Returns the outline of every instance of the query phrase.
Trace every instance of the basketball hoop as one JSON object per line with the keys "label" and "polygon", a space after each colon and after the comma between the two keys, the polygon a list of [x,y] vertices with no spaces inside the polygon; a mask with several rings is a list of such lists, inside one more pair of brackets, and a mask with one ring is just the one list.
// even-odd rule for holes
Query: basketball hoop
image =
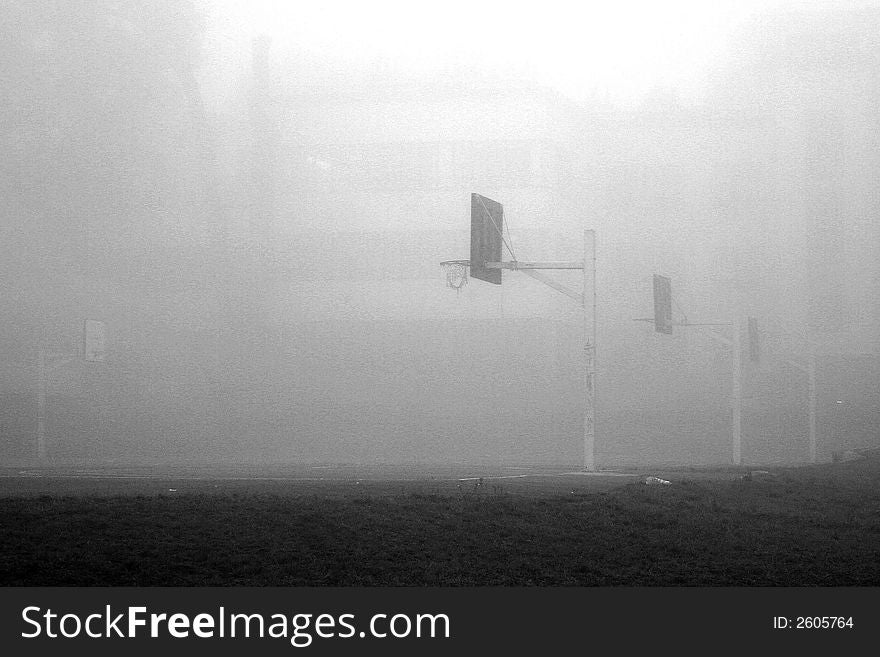
{"label": "basketball hoop", "polygon": [[439,263],[446,279],[446,286],[459,292],[462,287],[468,283],[468,268],[470,264],[470,260],[452,260]]}

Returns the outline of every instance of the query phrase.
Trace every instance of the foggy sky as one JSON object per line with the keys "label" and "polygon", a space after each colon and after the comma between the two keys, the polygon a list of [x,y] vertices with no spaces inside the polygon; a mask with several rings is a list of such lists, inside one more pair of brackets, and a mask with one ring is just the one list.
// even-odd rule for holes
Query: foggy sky
{"label": "foggy sky", "polygon": [[[358,43],[340,44],[335,54],[243,21],[227,4],[175,3],[173,8],[133,0],[119,3],[11,2],[2,8],[0,135],[2,139],[2,372],[1,463],[33,462],[39,350],[49,352],[47,383],[48,452],[51,462],[390,462],[577,463],[581,452],[583,311],[571,300],[515,271],[498,288],[472,279],[458,294],[445,288],[438,262],[468,256],[470,194],[475,191],[501,202],[519,260],[582,260],[584,228],[598,231],[597,452],[600,463],[723,462],[729,458],[730,351],[693,327],[663,337],[638,319],[652,316],[651,275],[671,276],[677,321],[720,323],[756,316],[766,330],[763,362],[745,364],[744,455],[754,461],[802,459],[806,432],[804,379],[790,364],[808,354],[808,338],[819,344],[822,452],[876,442],[880,313],[878,70],[880,10],[865,3],[836,11],[823,6],[738,15],[698,77],[659,74],[636,91],[609,90],[616,62],[590,63],[593,78],[559,80],[549,59],[518,73],[520,62],[453,61],[418,68],[402,52],[358,53]],[[86,318],[105,322],[109,347],[105,363],[82,362],[82,325]],[[558,71],[576,71],[576,53],[562,49]],[[556,273],[557,279],[578,288],[581,273]]]}

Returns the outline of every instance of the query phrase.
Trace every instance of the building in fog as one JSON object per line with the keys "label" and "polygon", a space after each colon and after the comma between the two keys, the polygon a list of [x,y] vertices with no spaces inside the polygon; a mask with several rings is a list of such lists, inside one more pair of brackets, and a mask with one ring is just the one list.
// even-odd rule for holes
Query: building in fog
{"label": "building in fog", "polygon": [[[271,222],[257,222],[244,210],[233,250],[261,239],[260,249],[273,272],[265,282],[265,318],[290,360],[290,378],[301,380],[301,401],[315,394],[302,383],[326,376],[325,387],[337,390],[329,411],[343,434],[365,432],[386,442],[374,458],[453,460],[459,458],[564,460],[577,452],[580,416],[575,372],[581,313],[569,300],[533,281],[508,273],[502,290],[472,282],[460,296],[444,287],[439,261],[468,257],[470,194],[473,190],[503,201],[518,259],[581,259],[583,250],[584,199],[582,159],[575,156],[593,128],[587,112],[550,90],[525,81],[478,77],[457,70],[433,76],[408,76],[374,68],[360,77],[315,71],[295,56],[292,61],[272,60],[268,94],[273,114],[259,117],[279,137],[269,157],[277,163]],[[543,410],[536,414],[516,409],[518,400],[529,397],[528,386],[542,387]],[[568,445],[558,443],[567,411],[573,424]],[[371,426],[343,419],[375,412]],[[391,410],[411,398],[409,417]],[[510,429],[531,422],[531,437]],[[474,441],[471,431],[484,426],[485,438]],[[342,357],[334,358],[334,342],[344,345]],[[264,42],[257,42],[257,60],[263,56]],[[518,380],[515,393],[509,393],[510,379]],[[303,411],[302,423],[318,421]]]}
{"label": "building in fog", "polygon": [[718,158],[727,174],[718,187],[730,246],[729,257],[737,294],[732,301],[742,314],[755,315],[767,327],[769,343],[797,351],[804,349],[803,335],[815,341],[819,353],[820,433],[829,444],[870,444],[877,422],[880,369],[880,202],[876,182],[880,173],[880,10],[876,7],[856,11],[787,13],[757,21],[742,32],[734,50],[737,55],[711,101],[715,110],[713,119],[725,135]]}
{"label": "building in fog", "polygon": [[[6,96],[1,133],[4,157],[0,211],[4,228],[2,270],[5,319],[0,330],[5,365],[0,375],[2,456],[10,460],[33,458],[36,426],[39,351],[49,354],[46,385],[49,455],[53,459],[108,459],[128,455],[177,454],[183,433],[171,428],[180,417],[191,417],[183,402],[204,384],[192,362],[201,361],[214,304],[223,222],[215,203],[211,145],[196,77],[201,28],[200,15],[195,5],[181,2],[172,17],[163,8],[134,3],[11,3],[2,7],[2,46]],[[108,328],[108,363],[83,363],[83,323],[86,318],[104,321]]]}
{"label": "building in fog", "polygon": [[[583,313],[571,300],[516,272],[505,272],[502,287],[473,281],[458,294],[444,287],[438,262],[468,257],[470,193],[477,192],[502,202],[517,260],[577,260],[583,256],[583,228],[598,230],[598,462],[725,462],[729,457],[731,351],[687,328],[662,337],[640,319],[651,315],[651,274],[671,276],[676,318],[712,322],[757,316],[761,325],[810,335],[819,341],[823,455],[836,444],[856,446],[876,424],[880,282],[878,211],[878,13],[874,10],[833,14],[789,14],[746,26],[702,104],[683,105],[672,91],[657,90],[634,110],[615,109],[596,99],[579,105],[527,78],[503,77],[456,68],[408,74],[403,67],[332,61],[299,50],[279,51],[265,37],[248,44],[247,64],[200,61],[203,24],[190,5],[173,17],[130,3],[95,5],[79,23],[60,5],[38,13],[10,4],[1,49],[15,74],[9,89],[15,111],[5,116],[4,277],[9,319],[0,333],[7,361],[0,379],[0,430],[8,459],[33,457],[37,355],[41,349],[61,354],[48,387],[49,459],[175,459],[281,461],[462,461],[579,463],[581,454]],[[777,358],[773,365],[747,366],[747,396],[769,400],[766,418],[753,408],[743,410],[746,460],[801,458],[804,428],[804,378]],[[84,318],[103,320],[107,327],[107,362],[96,367],[63,359],[80,353]],[[212,83],[226,96],[214,103],[203,101]],[[559,280],[580,288],[579,272],[559,273]]]}
{"label": "building in fog", "polygon": [[742,230],[736,237],[737,274],[745,297],[750,290],[767,291],[758,302],[758,314],[776,313],[816,334],[827,353],[877,353],[880,333],[880,265],[876,256],[880,232],[877,216],[880,205],[874,185],[880,169],[877,104],[880,99],[880,41],[877,36],[880,14],[876,8],[854,12],[785,14],[759,25],[743,36],[745,56],[732,68],[724,90],[716,98],[732,135],[725,143],[724,162],[732,172],[726,182],[725,206],[730,221]]}

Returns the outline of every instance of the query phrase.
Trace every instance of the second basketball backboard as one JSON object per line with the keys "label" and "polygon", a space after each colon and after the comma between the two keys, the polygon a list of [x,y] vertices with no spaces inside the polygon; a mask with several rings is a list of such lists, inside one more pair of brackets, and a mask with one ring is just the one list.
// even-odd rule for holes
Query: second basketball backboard
{"label": "second basketball backboard", "polygon": [[500,262],[502,257],[503,213],[503,208],[501,204],[479,194],[471,193],[471,237],[470,260],[470,276],[494,284],[501,285],[502,270],[495,268],[487,268],[484,263],[491,262]]}
{"label": "second basketball backboard", "polygon": [[672,313],[672,304],[671,281],[670,277],[654,274],[653,281],[654,319],[655,331],[667,334],[672,334],[673,330]]}

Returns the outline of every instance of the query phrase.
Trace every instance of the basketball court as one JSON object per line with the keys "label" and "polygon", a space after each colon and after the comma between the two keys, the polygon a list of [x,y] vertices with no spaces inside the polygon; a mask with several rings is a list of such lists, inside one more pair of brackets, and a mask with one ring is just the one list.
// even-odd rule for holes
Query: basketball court
{"label": "basketball court", "polygon": [[637,481],[640,475],[633,471],[575,471],[562,467],[444,465],[359,465],[316,464],[310,465],[115,466],[3,468],[0,472],[0,496],[77,495],[111,496],[125,495],[221,494],[226,493],[300,495],[402,494],[519,493],[553,494],[599,490]]}

